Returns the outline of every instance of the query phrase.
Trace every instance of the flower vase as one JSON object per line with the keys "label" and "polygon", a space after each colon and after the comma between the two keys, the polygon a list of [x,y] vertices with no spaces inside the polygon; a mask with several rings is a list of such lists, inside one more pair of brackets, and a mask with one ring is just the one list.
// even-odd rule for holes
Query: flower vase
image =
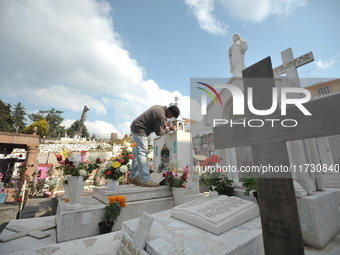
{"label": "flower vase", "polygon": [[114,222],[109,224],[105,224],[105,222],[102,222],[98,223],[99,230],[99,234],[104,234],[112,232],[112,227],[113,229]]}
{"label": "flower vase", "polygon": [[174,198],[175,206],[181,205],[181,204],[185,203],[184,195],[186,190],[185,188],[179,187],[177,188],[172,188],[172,193]]}
{"label": "flower vase", "polygon": [[7,195],[7,193],[0,193],[0,204],[5,202]]}
{"label": "flower vase", "polygon": [[119,185],[119,181],[118,180],[108,179],[107,180],[107,187],[108,189],[112,189],[114,190],[118,189]]}
{"label": "flower vase", "polygon": [[69,196],[69,203],[66,204],[66,210],[70,211],[74,210],[78,210],[82,208],[80,202],[85,183],[84,178],[81,176],[68,176]]}

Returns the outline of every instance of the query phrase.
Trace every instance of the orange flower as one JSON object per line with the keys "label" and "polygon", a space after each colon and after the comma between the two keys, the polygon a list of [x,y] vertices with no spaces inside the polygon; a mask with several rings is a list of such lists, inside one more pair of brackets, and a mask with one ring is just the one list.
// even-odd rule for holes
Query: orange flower
{"label": "orange flower", "polygon": [[110,202],[110,204],[114,203],[116,201],[116,197],[114,196],[109,196],[108,199]]}
{"label": "orange flower", "polygon": [[65,202],[69,202],[69,198],[65,198]]}
{"label": "orange flower", "polygon": [[124,202],[125,203],[120,203],[121,208],[122,207],[126,207],[126,203]]}
{"label": "orange flower", "polygon": [[116,201],[120,202],[121,203],[125,203],[126,201],[126,197],[124,196],[118,196],[120,195],[116,196]]}
{"label": "orange flower", "polygon": [[136,145],[135,141],[134,143],[131,144],[131,147],[135,147]]}

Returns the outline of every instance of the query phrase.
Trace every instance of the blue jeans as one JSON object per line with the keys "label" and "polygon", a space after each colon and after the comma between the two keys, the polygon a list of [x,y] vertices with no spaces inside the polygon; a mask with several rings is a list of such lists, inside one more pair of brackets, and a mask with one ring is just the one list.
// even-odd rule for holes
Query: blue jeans
{"label": "blue jeans", "polygon": [[133,178],[139,177],[141,183],[147,182],[147,181],[151,180],[150,173],[147,165],[146,158],[148,154],[148,142],[147,137],[137,135],[133,133],[130,133],[133,135],[133,139],[136,144],[136,146],[133,151],[133,154],[134,158],[132,161],[132,163],[130,171],[130,177]]}

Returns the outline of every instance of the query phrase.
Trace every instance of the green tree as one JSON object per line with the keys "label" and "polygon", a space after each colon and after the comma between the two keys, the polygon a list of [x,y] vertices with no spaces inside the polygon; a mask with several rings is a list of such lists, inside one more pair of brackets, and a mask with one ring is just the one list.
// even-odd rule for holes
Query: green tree
{"label": "green tree", "polygon": [[58,136],[58,132],[60,128],[60,125],[64,119],[60,115],[64,112],[53,108],[52,109],[48,111],[45,110],[41,110],[37,113],[35,113],[28,115],[31,120],[35,122],[39,120],[41,118],[45,118],[49,125],[50,129],[50,135],[51,137],[55,137]]}
{"label": "green tree", "polygon": [[42,137],[47,135],[49,131],[49,125],[45,118],[41,118],[41,119],[34,123],[23,129],[23,133],[29,134],[33,134],[34,128],[35,127],[37,127],[38,128],[37,135],[40,135]]}
{"label": "green tree", "polygon": [[20,102],[18,104],[14,105],[12,112],[13,124],[14,128],[15,128],[17,133],[21,133],[23,129],[24,129],[26,125],[25,120],[26,122],[25,115],[27,115],[26,110]]}
{"label": "green tree", "polygon": [[11,115],[11,105],[6,103],[4,103],[0,98],[0,131],[3,132],[14,132],[13,121],[13,119]]}
{"label": "green tree", "polygon": [[[74,136],[75,132],[77,132],[77,131],[79,124],[79,122],[81,121],[77,120],[71,125],[71,127],[67,129],[68,136],[69,135]],[[82,128],[82,132],[81,137],[89,137],[89,133],[86,126],[85,127],[85,123]]]}

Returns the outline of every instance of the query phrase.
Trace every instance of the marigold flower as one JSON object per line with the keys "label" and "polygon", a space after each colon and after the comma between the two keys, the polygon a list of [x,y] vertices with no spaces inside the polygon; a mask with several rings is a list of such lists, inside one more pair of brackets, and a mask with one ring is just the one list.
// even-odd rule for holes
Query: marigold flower
{"label": "marigold flower", "polygon": [[122,207],[126,207],[126,203],[124,202],[125,203],[120,203],[121,208]]}
{"label": "marigold flower", "polygon": [[69,202],[69,198],[65,198],[65,202]]}
{"label": "marigold flower", "polygon": [[125,203],[126,201],[126,197],[124,196],[118,196],[120,195],[116,196],[116,201],[120,202],[121,203]]}
{"label": "marigold flower", "polygon": [[114,196],[109,196],[108,199],[110,202],[111,203],[115,202],[116,201],[116,197]]}
{"label": "marigold flower", "polygon": [[135,147],[136,145],[135,141],[134,143],[131,144],[131,147]]}

